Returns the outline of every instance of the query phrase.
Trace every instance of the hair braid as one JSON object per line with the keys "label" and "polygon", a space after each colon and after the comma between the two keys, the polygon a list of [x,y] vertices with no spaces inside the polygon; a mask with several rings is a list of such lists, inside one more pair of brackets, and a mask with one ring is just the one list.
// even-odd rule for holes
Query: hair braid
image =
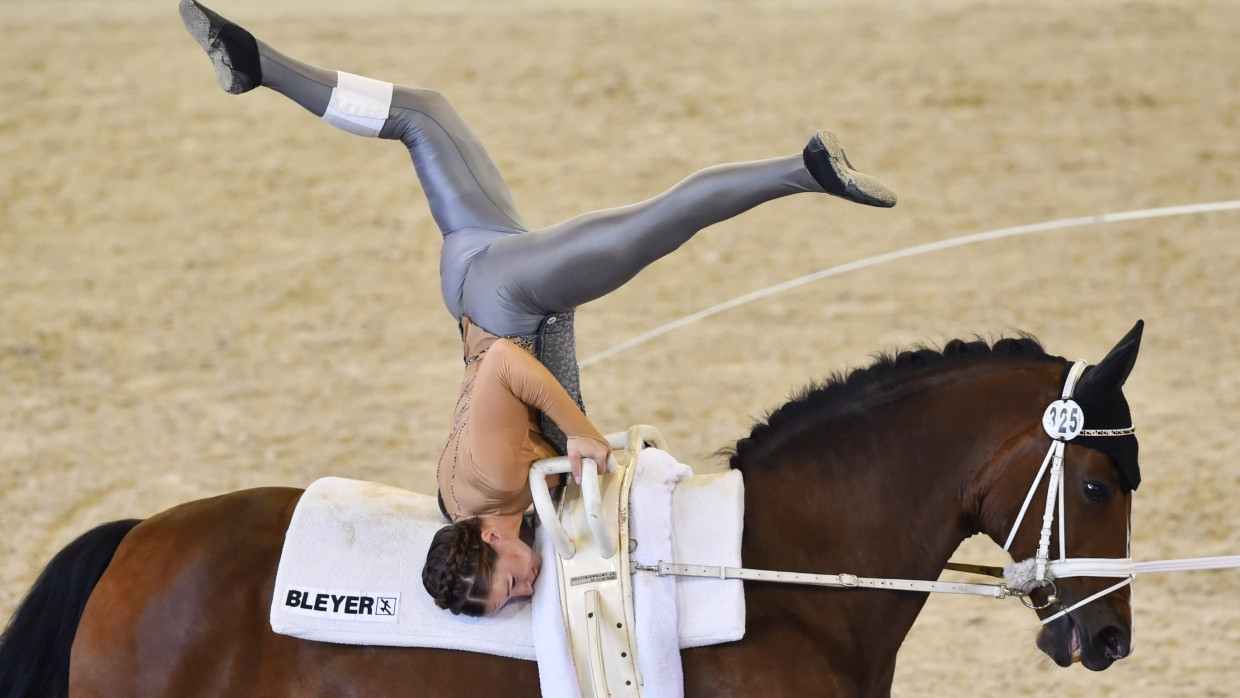
{"label": "hair braid", "polygon": [[422,575],[424,586],[439,607],[449,610],[454,614],[480,616],[486,613],[486,600],[489,593],[491,573],[497,554],[482,538],[481,524],[475,516],[445,527],[436,532],[429,548]]}

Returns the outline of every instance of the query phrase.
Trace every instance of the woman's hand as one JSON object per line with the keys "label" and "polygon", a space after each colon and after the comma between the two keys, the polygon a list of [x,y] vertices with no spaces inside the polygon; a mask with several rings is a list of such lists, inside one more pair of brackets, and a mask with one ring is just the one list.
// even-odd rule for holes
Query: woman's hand
{"label": "woman's hand", "polygon": [[609,445],[588,437],[578,437],[570,436],[567,440],[566,449],[571,465],[574,482],[580,484],[582,473],[582,458],[592,458],[596,463],[598,468],[597,472],[600,476],[607,471],[611,454],[611,449]]}

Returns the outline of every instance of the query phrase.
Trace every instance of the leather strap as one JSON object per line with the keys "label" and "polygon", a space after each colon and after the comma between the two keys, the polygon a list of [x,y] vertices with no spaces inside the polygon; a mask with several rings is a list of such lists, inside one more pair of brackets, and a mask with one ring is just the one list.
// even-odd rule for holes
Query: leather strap
{"label": "leather strap", "polygon": [[1010,591],[1006,584],[986,584],[863,577],[850,574],[815,574],[717,566],[673,563],[661,561],[656,566],[636,566],[637,571],[654,571],[659,576],[669,575],[726,579],[737,579],[767,582],[797,584],[838,588],[858,588],[947,593],[987,596],[1000,599],[1008,597]]}

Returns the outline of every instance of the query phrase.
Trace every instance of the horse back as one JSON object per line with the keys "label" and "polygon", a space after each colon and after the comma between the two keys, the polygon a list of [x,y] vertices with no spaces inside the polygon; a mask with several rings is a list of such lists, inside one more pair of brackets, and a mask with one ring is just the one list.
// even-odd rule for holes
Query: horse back
{"label": "horse back", "polygon": [[267,617],[261,599],[269,596],[284,532],[301,490],[265,487],[182,504],[143,521],[123,540],[85,607],[73,646],[70,675],[71,692],[75,695],[166,695],[223,694],[238,687],[232,682],[246,678],[222,669],[234,661],[230,649],[256,641],[255,620]]}
{"label": "horse back", "polygon": [[315,642],[274,634],[268,620],[278,562],[288,524],[303,490],[262,487],[183,504],[144,521],[123,541],[85,608],[73,648],[70,682],[73,695],[184,696],[262,695],[267,696],[376,696],[389,695],[466,696],[493,691],[510,695],[539,695],[535,663],[470,653],[419,649],[351,646]]}

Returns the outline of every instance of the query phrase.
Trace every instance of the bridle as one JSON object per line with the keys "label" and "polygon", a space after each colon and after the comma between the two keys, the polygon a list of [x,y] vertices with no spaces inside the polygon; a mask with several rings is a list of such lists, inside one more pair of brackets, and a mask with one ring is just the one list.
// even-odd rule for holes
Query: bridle
{"label": "bridle", "polygon": [[[1240,555],[1181,559],[1134,563],[1130,556],[1131,526],[1129,521],[1124,558],[1068,558],[1066,549],[1064,503],[1064,455],[1066,443],[1078,437],[1129,437],[1135,434],[1135,427],[1085,429],[1085,416],[1081,407],[1073,398],[1076,387],[1087,366],[1084,360],[1074,362],[1067,372],[1060,398],[1046,407],[1041,424],[1052,442],[1009,533],[1004,549],[1008,552],[1043,478],[1047,479],[1047,498],[1037,552],[1033,558],[1003,567],[948,563],[945,569],[994,577],[1004,582],[988,584],[927,580],[868,578],[850,574],[814,574],[659,561],[657,565],[633,565],[633,570],[665,575],[751,580],[837,588],[864,588],[977,595],[1001,599],[1016,595],[1027,607],[1039,611],[1056,605],[1060,609],[1040,621],[1045,625],[1132,583],[1137,574],[1232,568],[1240,567]],[[1119,578],[1118,582],[1070,605],[1064,605],[1053,580],[1071,577]],[[1058,558],[1050,560],[1050,540],[1058,510]],[[1049,586],[1045,604],[1035,604],[1030,598],[1030,594]]]}
{"label": "bridle", "polygon": [[[1116,429],[1085,429],[1083,409],[1073,399],[1076,385],[1088,364],[1082,360],[1074,363],[1068,371],[1060,398],[1046,408],[1041,422],[1052,443],[1016,518],[1003,549],[1008,550],[1048,469],[1047,499],[1037,553],[1033,559],[1000,568],[971,565],[949,564],[947,568],[1005,578],[1006,584],[983,584],[922,580],[868,578],[850,574],[814,574],[664,562],[648,566],[634,565],[634,570],[667,575],[738,579],[842,588],[870,588],[980,595],[1001,598],[1017,595],[1027,607],[1038,611],[1058,604],[1062,609],[1042,621],[1046,624],[1131,583],[1135,572],[1132,558],[1067,558],[1064,534],[1064,452],[1066,443],[1079,436],[1130,436],[1136,432],[1133,426]],[[1123,577],[1122,581],[1065,608],[1052,580],[1074,576]],[[1059,513],[1059,558],[1053,561],[1049,559],[1050,539],[1057,508]],[[1038,605],[1029,600],[1030,593],[1047,586],[1051,587],[1046,604]],[[1129,527],[1126,553],[1130,544],[1131,532]]]}
{"label": "bridle", "polygon": [[[1064,453],[1066,443],[1079,436],[1117,437],[1135,434],[1135,426],[1113,429],[1084,429],[1085,417],[1080,406],[1073,398],[1076,385],[1088,364],[1080,359],[1071,366],[1066,376],[1060,399],[1050,404],[1043,414],[1042,425],[1052,442],[1003,546],[1005,551],[1009,550],[1049,466],[1049,476],[1046,489],[1047,495],[1037,551],[1032,561],[1033,570],[1030,575],[1028,561],[1005,567],[1005,576],[1020,592],[1023,602],[1035,588],[1051,586],[1046,604],[1040,605],[1024,602],[1037,611],[1058,603],[1062,610],[1042,620],[1046,624],[1133,582],[1133,564],[1131,558],[1068,558],[1066,550],[1064,502]],[[1063,607],[1052,579],[1074,576],[1124,577],[1121,581],[1068,607]],[[1059,557],[1050,561],[1050,538],[1056,515],[1058,510],[1058,527]],[[1129,525],[1126,554],[1130,548],[1131,530]]]}

